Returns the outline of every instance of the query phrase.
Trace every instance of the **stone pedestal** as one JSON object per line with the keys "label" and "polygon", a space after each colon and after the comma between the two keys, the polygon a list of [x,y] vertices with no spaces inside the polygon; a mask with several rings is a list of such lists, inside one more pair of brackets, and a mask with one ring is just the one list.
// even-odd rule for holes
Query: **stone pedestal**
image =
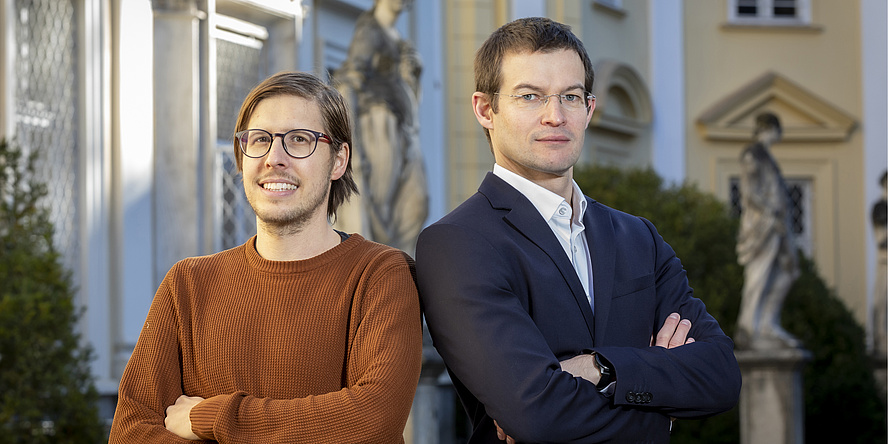
{"label": "stone pedestal", "polygon": [[741,371],[743,380],[740,402],[740,428],[741,444],[804,444],[804,411],[802,377],[802,369],[807,361],[811,360],[811,353],[802,349],[783,349],[781,350],[744,350],[735,352]]}

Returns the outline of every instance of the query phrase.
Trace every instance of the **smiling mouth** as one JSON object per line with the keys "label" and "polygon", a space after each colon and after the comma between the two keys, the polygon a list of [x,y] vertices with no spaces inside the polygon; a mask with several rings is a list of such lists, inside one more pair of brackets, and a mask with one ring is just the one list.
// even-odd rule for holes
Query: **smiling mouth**
{"label": "smiling mouth", "polygon": [[274,191],[293,190],[297,189],[297,186],[293,184],[276,182],[271,182],[267,183],[261,184],[261,187],[267,190]]}

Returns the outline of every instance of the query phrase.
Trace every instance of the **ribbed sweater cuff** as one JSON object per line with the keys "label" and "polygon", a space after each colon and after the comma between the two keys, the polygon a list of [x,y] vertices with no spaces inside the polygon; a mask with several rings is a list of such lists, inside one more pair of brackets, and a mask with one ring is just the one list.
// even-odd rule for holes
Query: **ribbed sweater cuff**
{"label": "ribbed sweater cuff", "polygon": [[193,407],[189,415],[189,418],[191,422],[192,430],[199,438],[207,440],[216,440],[213,428],[216,417],[229,395],[219,395],[204,400]]}

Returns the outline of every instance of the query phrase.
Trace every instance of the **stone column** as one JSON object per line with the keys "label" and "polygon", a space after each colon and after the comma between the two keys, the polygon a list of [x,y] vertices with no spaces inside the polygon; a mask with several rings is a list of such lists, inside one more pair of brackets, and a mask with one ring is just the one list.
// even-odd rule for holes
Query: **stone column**
{"label": "stone column", "polygon": [[[199,18],[202,13],[198,9],[196,0],[153,0],[154,24],[154,128],[155,151],[154,190],[155,270],[155,289],[172,265],[180,259],[199,254],[200,237],[199,200],[200,184],[198,180],[200,90]],[[152,122],[145,122],[146,130]]]}
{"label": "stone column", "polygon": [[752,350],[735,352],[743,378],[740,401],[740,429],[741,444],[804,444],[804,413],[802,377],[801,372],[806,362],[812,358],[810,352],[802,349],[780,349],[776,350]]}

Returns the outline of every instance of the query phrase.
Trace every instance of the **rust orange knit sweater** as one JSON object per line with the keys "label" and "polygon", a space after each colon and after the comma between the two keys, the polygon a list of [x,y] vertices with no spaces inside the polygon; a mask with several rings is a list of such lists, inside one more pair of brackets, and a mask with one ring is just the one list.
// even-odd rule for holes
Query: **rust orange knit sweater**
{"label": "rust orange knit sweater", "polygon": [[111,431],[111,443],[189,443],[164,429],[165,410],[182,394],[206,398],[191,411],[192,430],[201,438],[226,443],[293,443],[400,442],[418,380],[421,363],[421,323],[417,292],[404,253],[353,235],[334,248],[312,259],[289,262],[265,261],[255,250],[255,237],[242,246],[209,256],[185,259],[171,269],[157,291],[136,346],[120,382],[118,403]]}

